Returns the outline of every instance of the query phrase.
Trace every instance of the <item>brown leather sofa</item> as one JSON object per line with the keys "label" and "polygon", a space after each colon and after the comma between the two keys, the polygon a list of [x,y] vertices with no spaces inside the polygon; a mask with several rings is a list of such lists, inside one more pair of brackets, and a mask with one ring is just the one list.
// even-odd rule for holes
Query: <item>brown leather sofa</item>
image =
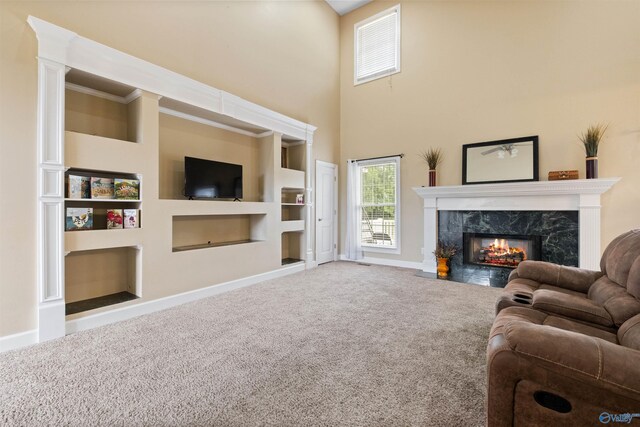
{"label": "brown leather sofa", "polygon": [[527,261],[520,264],[514,272],[497,304],[497,314],[490,336],[487,353],[488,397],[488,426],[601,425],[601,421],[630,419],[634,423],[640,423],[640,230],[633,230],[615,238],[603,253],[600,273],[541,262]]}

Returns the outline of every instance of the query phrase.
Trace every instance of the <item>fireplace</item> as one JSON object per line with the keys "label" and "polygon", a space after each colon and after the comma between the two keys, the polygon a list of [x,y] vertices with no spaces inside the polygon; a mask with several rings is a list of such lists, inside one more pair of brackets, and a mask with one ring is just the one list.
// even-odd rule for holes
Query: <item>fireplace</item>
{"label": "fireplace", "polygon": [[487,266],[507,268],[511,269],[516,268],[519,263],[525,260],[541,260],[541,236],[537,235],[523,235],[480,233],[465,233],[463,235],[463,263],[467,264]]}

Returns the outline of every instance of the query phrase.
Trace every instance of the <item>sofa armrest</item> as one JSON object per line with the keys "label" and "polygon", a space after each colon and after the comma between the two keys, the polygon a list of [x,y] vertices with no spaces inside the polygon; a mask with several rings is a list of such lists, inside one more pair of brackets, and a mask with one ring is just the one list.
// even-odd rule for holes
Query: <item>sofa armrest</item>
{"label": "sofa armrest", "polygon": [[533,296],[532,307],[543,312],[556,314],[561,316],[607,327],[613,327],[615,323],[607,310],[593,301],[583,296],[579,296],[553,290],[542,289],[536,291]]}
{"label": "sofa armrest", "polygon": [[522,317],[504,321],[499,329],[492,334],[488,349],[488,363],[501,352],[507,351],[534,364],[539,364],[549,371],[564,376],[577,378],[591,385],[640,401],[640,366],[637,362],[640,358],[640,351],[593,337],[540,324],[534,319],[528,320]]}
{"label": "sofa armrest", "polygon": [[590,287],[597,279],[603,275],[602,272],[582,269],[576,267],[564,266],[542,261],[531,261],[527,260],[520,263],[516,270],[517,278],[533,280],[543,284],[547,284],[583,293],[587,293]]}

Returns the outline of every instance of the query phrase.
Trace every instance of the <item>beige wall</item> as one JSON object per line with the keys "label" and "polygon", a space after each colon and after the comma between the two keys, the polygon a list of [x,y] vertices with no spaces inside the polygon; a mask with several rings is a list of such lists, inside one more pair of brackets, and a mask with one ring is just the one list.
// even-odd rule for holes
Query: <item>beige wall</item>
{"label": "beige wall", "polygon": [[[439,185],[461,185],[462,144],[533,135],[540,135],[540,178],[546,179],[548,172],[554,170],[579,169],[581,178],[585,177],[584,155],[576,135],[592,124],[606,121],[610,126],[600,152],[600,177],[620,176],[623,180],[603,197],[603,246],[620,233],[640,226],[640,167],[640,10],[640,2],[546,2],[402,1],[402,72],[393,76],[353,87],[353,24],[397,3],[377,1],[341,18],[341,176],[345,176],[345,160],[404,152],[406,156],[402,161],[402,255],[388,257],[411,261],[422,261],[422,203],[410,188],[427,184],[427,169],[417,155],[428,147],[442,147],[446,159],[438,169]],[[341,180],[341,205],[345,200],[345,180]],[[340,224],[346,223],[343,211]]]}
{"label": "beige wall", "polygon": [[36,148],[37,43],[35,35],[26,22],[27,16],[32,15],[76,32],[81,35],[229,92],[299,120],[319,126],[314,141],[314,158],[337,163],[339,152],[339,18],[324,1],[287,2],[273,1],[245,2],[73,2],[69,1],[9,2],[0,2],[0,186],[0,194],[3,200],[0,215],[0,337],[33,329],[36,325]]}

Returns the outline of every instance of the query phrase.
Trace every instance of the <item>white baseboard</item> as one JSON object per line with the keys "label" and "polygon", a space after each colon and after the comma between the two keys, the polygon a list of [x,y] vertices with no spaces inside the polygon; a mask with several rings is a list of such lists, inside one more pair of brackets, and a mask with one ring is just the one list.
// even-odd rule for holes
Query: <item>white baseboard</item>
{"label": "white baseboard", "polygon": [[413,269],[418,269],[422,270],[423,266],[423,262],[416,262],[400,260],[381,258],[369,257],[365,257],[356,261],[351,260],[347,259],[346,255],[340,253],[340,260],[354,262],[370,264],[379,265],[389,266]]}
{"label": "white baseboard", "polygon": [[0,337],[0,352],[3,352],[23,347],[34,344],[38,342],[38,331],[35,329],[28,331],[6,336]]}
{"label": "white baseboard", "polygon": [[271,279],[281,277],[305,270],[305,264],[302,263],[268,272],[187,292],[133,305],[123,307],[67,321],[66,326],[66,334],[82,331],[151,313],[201,299],[244,287],[249,286]]}
{"label": "white baseboard", "polygon": [[[282,267],[276,270],[212,286],[133,305],[126,306],[67,321],[65,323],[66,334],[82,331],[151,313],[233,290],[253,285],[267,280],[285,276],[305,270],[305,263]],[[38,343],[38,329],[28,331],[8,336],[0,337],[0,352],[6,351]]]}

